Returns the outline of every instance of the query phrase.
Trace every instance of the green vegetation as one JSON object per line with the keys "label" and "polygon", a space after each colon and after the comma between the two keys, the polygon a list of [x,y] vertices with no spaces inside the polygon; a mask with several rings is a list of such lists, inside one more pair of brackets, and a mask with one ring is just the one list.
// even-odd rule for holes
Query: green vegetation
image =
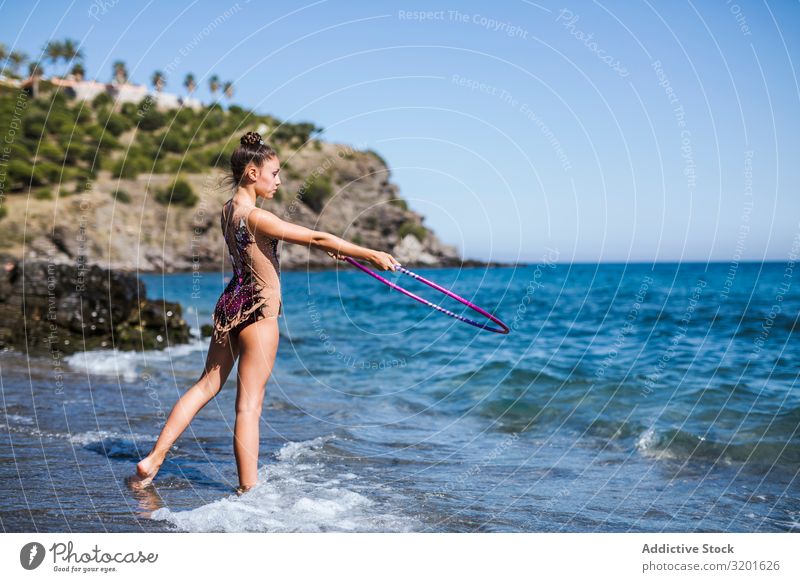
{"label": "green vegetation", "polygon": [[118,190],[111,195],[116,199],[116,201],[121,203],[128,204],[132,201],[127,191],[123,190]]}
{"label": "green vegetation", "polygon": [[[231,154],[237,145],[239,135],[263,125],[268,128],[263,137],[279,154],[282,147],[298,148],[322,130],[311,123],[285,123],[269,115],[262,115],[231,104],[226,112],[218,102],[195,111],[189,108],[159,111],[150,97],[138,103],[115,104],[112,98],[104,93],[87,102],[72,99],[55,86],[41,78],[37,97],[20,98],[18,90],[0,86],[0,119],[18,120],[18,126],[9,144],[6,189],[7,194],[26,193],[31,189],[60,185],[62,194],[70,190],[65,185],[74,181],[73,191],[81,191],[100,169],[110,170],[114,178],[134,179],[146,173],[203,173],[214,167],[227,169]],[[322,180],[309,189],[309,203],[318,206],[328,197],[330,181]],[[115,63],[115,72],[124,77],[127,73]],[[227,86],[226,96],[232,92],[232,86]]]}
{"label": "green vegetation", "polygon": [[7,216],[7,208],[5,204],[1,205],[0,206],[0,220],[1,220]]}
{"label": "green vegetation", "polygon": [[109,94],[105,93],[100,93],[93,99],[92,103],[93,109],[99,109],[106,106],[111,106],[113,103],[113,99]]}
{"label": "green vegetation", "polygon": [[21,190],[29,186],[34,187],[43,185],[47,182],[46,177],[39,168],[34,169],[34,167],[26,161],[18,159],[13,159],[8,163],[7,176],[10,191]]}
{"label": "green vegetation", "polygon": [[389,200],[389,204],[400,208],[405,211],[409,210],[408,209],[408,205],[406,201],[402,199],[396,198],[398,199],[393,199]]}
{"label": "green vegetation", "polygon": [[191,207],[195,205],[199,199],[195,194],[190,184],[186,181],[179,178],[174,181],[171,186],[164,190],[158,191],[155,196],[156,201],[164,205],[169,205],[171,204],[180,206]]}
{"label": "green vegetation", "polygon": [[278,142],[285,142],[295,147],[307,143],[311,136],[321,133],[322,129],[317,127],[312,123],[304,122],[293,124],[284,122],[277,125],[273,131],[272,138]]}
{"label": "green vegetation", "polygon": [[411,234],[417,238],[420,242],[424,241],[427,234],[427,229],[421,225],[411,221],[407,221],[401,225],[397,233],[402,240],[407,234]]}
{"label": "green vegetation", "polygon": [[124,158],[120,158],[114,165],[112,173],[115,178],[120,178],[135,179],[139,173],[144,173],[150,171],[152,166],[147,157],[142,155],[138,155],[134,153]]}
{"label": "green vegetation", "polygon": [[332,194],[332,186],[329,176],[318,174],[300,188],[298,194],[303,203],[313,210],[318,213],[322,211],[326,202]]}

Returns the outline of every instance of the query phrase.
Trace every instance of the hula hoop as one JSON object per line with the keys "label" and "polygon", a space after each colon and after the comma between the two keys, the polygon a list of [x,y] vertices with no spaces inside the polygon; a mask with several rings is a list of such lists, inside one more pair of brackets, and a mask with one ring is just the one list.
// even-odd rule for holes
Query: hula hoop
{"label": "hula hoop", "polygon": [[509,334],[509,327],[499,319],[478,306],[447,289],[399,265],[396,270],[426,284],[463,304],[501,326],[502,328],[492,327],[462,316],[429,301],[395,284],[348,256],[343,259],[392,288],[432,308],[464,322],[487,331],[503,334]]}

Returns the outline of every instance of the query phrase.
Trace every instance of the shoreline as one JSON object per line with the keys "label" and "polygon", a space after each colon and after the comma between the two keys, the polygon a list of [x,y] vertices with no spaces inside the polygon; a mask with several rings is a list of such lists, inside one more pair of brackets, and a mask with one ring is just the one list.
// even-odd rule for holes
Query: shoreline
{"label": "shoreline", "polygon": [[[465,261],[458,264],[441,264],[437,265],[415,264],[401,264],[405,267],[411,269],[444,269],[460,267],[472,269],[477,268],[508,268],[532,266],[534,264],[524,263],[510,263],[492,262],[486,263],[478,261]],[[219,273],[219,270],[199,269],[177,269],[168,271],[143,270],[131,271],[143,274],[177,274],[200,273]],[[340,270],[332,267],[316,267],[311,264],[303,268],[282,268],[280,273],[291,272],[326,272]],[[225,273],[229,273],[232,271],[226,270]]]}

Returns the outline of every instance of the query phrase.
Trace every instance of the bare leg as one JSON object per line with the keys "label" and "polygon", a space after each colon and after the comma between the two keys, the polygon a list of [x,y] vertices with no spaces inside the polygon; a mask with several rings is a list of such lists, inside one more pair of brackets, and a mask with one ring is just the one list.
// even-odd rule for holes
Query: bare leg
{"label": "bare leg", "polygon": [[240,356],[238,372],[236,407],[236,418],[234,432],[234,450],[240,482],[238,493],[245,492],[257,483],[257,477],[259,446],[259,425],[266,383],[272,371],[279,342],[279,327],[277,318],[264,318],[253,323],[242,329],[238,337]]}
{"label": "bare leg", "polygon": [[238,344],[234,336],[226,336],[226,341],[220,344],[215,342],[212,337],[203,373],[198,381],[188,390],[181,397],[173,407],[156,443],[150,453],[137,464],[136,474],[127,481],[131,487],[140,488],[149,485],[157,473],[168,451],[183,432],[197,413],[218,393],[227,379],[238,355]]}

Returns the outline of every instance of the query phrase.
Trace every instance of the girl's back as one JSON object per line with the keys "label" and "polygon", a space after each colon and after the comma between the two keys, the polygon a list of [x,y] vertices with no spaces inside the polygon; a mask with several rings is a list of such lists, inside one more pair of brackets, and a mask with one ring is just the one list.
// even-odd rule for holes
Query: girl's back
{"label": "girl's back", "polygon": [[247,219],[256,206],[234,205],[232,198],[223,207],[221,215],[221,225],[234,272],[231,280],[226,287],[216,305],[213,316],[214,324],[214,339],[219,342],[224,341],[224,335],[239,326],[263,318],[275,318],[282,315],[282,305],[280,281],[280,265],[277,239],[254,235],[248,226]]}

